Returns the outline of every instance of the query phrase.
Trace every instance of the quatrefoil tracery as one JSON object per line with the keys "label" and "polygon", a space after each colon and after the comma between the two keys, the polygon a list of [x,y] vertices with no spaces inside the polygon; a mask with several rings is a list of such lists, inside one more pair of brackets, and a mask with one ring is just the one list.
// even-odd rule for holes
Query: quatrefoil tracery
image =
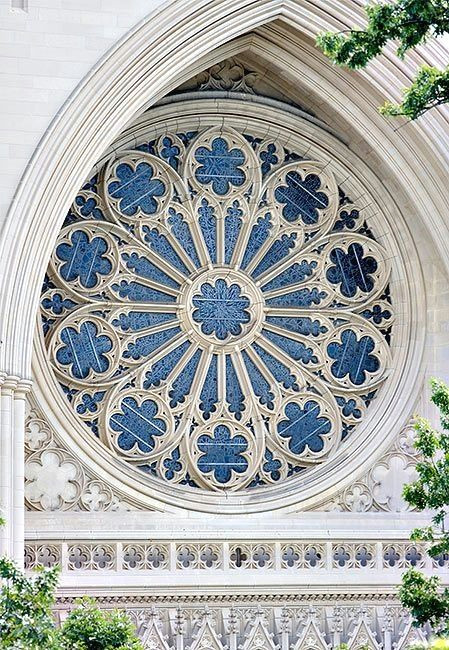
{"label": "quatrefoil tracery", "polygon": [[390,357],[386,331],[393,319],[388,291],[389,267],[384,251],[370,235],[359,233],[358,212],[351,206],[340,206],[336,179],[321,162],[292,159],[279,142],[258,140],[223,126],[195,134],[166,134],[142,150],[120,152],[78,195],[55,247],[42,299],[42,311],[50,362],[77,416],[117,454],[151,474],[187,485],[220,490],[274,483],[327,458],[359,420],[386,375]]}

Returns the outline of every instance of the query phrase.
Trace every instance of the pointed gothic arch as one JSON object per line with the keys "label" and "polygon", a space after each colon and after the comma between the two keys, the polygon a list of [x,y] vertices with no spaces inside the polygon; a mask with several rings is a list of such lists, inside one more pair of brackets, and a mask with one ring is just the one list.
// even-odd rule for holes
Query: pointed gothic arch
{"label": "pointed gothic arch", "polygon": [[421,629],[414,627],[410,621],[405,627],[399,640],[394,650],[407,650],[407,648],[420,644],[425,644],[427,640]]}
{"label": "pointed gothic arch", "polygon": [[[375,112],[380,94],[375,85],[384,92],[395,92],[381,63],[360,76],[360,89],[355,88],[350,74],[332,71],[326,59],[313,50],[312,39],[319,30],[343,26],[340,17],[345,9],[357,23],[362,11],[348,0],[311,6],[309,2],[286,0],[212,0],[192,0],[186,3],[168,2],[134,29],[106,56],[77,89],[52,124],[32,160],[19,187],[0,240],[1,274],[11,279],[2,290],[0,309],[0,329],[3,345],[0,349],[0,371],[6,378],[3,389],[10,416],[4,422],[17,447],[13,469],[15,479],[20,485],[22,477],[23,395],[30,378],[34,321],[40,285],[53,243],[68,207],[89,168],[132,118],[157,101],[178,84],[213,61],[245,48],[255,48],[269,56],[285,54],[285,69],[294,79],[296,65],[306,56],[309,73],[304,75],[305,87],[314,90],[328,110],[334,110],[344,124],[351,120],[361,142],[365,138],[369,149],[378,144],[380,156],[391,173],[397,188],[408,198],[407,213],[423,224],[431,224],[429,238],[440,252],[442,261],[448,265],[445,213],[446,196],[436,192],[430,197],[430,187],[424,176],[442,177],[442,164],[438,147],[438,130],[445,116],[433,115],[426,121],[420,133],[392,135],[390,126]],[[413,337],[415,344],[411,366],[416,372],[405,373],[404,394],[419,381],[424,328],[421,321]],[[18,501],[14,505],[15,555],[22,557],[23,515]],[[422,288],[418,286],[414,298],[419,308],[424,308]],[[90,449],[84,457],[95,464],[101,460]],[[414,259],[413,237],[404,245]],[[287,33],[291,54],[281,47]],[[391,146],[397,147],[397,158],[391,156]],[[421,152],[421,159],[417,160],[413,147]],[[398,64],[387,56],[387,66]],[[419,280],[420,271],[417,266],[413,271]],[[403,412],[412,405],[411,397]]]}
{"label": "pointed gothic arch", "polygon": [[144,647],[149,650],[169,650],[169,645],[166,638],[163,633],[161,628],[161,624],[157,612],[154,608],[150,610],[147,618],[143,624],[143,630],[140,631],[141,641]]}
{"label": "pointed gothic arch", "polygon": [[[53,122],[34,155],[19,186],[3,231],[0,246],[3,277],[15,278],[1,294],[1,340],[9,342],[0,350],[0,370],[6,374],[24,379],[30,377],[34,318],[38,300],[38,291],[56,234],[74,194],[98,156],[135,115],[156,102],[168,91],[203,66],[207,55],[228,43],[245,34],[277,21],[298,33],[312,40],[318,31],[339,26],[345,8],[357,24],[362,10],[347,0],[316,6],[304,1],[282,0],[233,0],[191,0],[185,3],[168,2],[132,30],[106,56],[77,88]],[[422,148],[422,163],[409,153],[410,135],[405,143],[398,163],[389,160],[393,173],[403,176],[407,170],[409,184],[423,219],[440,226],[433,239],[444,260],[449,260],[445,247],[449,238],[440,236],[447,226],[443,218],[445,197],[440,195],[430,198],[420,175],[433,140],[438,152],[438,123],[443,117],[436,115],[424,127],[422,136],[416,135],[416,146]],[[343,90],[352,91],[366,110],[366,88],[351,89],[350,79],[342,73],[332,73],[340,86],[332,88],[329,78],[330,67],[323,57],[316,55],[322,75],[321,80],[315,72],[311,81],[318,88],[320,80],[325,99],[342,115],[355,109]],[[371,104],[369,137],[378,142],[391,140],[391,128],[376,114],[376,98]],[[389,88],[380,65],[362,75],[367,81],[384,87],[384,92],[396,92],[396,88]],[[361,136],[366,129],[364,108],[357,108],[352,116]],[[431,166],[440,174],[440,160],[434,156]],[[387,146],[384,152],[385,159],[390,158]],[[387,65],[398,65],[394,59]]]}
{"label": "pointed gothic arch", "polygon": [[242,646],[242,650],[279,650],[279,646],[273,642],[273,634],[269,632],[268,628],[264,619],[264,614],[262,609],[258,609],[256,613],[250,629],[245,638],[245,640]]}
{"label": "pointed gothic arch", "polygon": [[212,619],[212,613],[207,607],[202,613],[202,620],[198,630],[194,636],[193,641],[188,650],[223,650],[223,645],[220,640],[220,636],[216,632]]}
{"label": "pointed gothic arch", "polygon": [[366,615],[363,613],[348,640],[348,650],[363,650],[367,649],[372,650],[380,650],[380,646],[376,639],[374,634],[369,625],[366,619]]}
{"label": "pointed gothic arch", "polygon": [[314,616],[310,615],[308,620],[301,634],[293,647],[293,650],[329,650],[329,646],[326,642],[322,634],[319,629]]}

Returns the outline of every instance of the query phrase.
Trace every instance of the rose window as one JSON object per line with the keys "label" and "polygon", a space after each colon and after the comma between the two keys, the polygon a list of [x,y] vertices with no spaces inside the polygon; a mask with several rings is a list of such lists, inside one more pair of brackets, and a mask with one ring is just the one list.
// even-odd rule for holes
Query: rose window
{"label": "rose window", "polygon": [[79,192],[61,230],[48,270],[41,300],[43,330],[49,361],[71,409],[89,435],[95,437],[113,453],[145,474],[196,489],[233,490],[275,484],[326,460],[340,447],[362,419],[389,372],[393,314],[389,288],[388,257],[356,207],[351,204],[324,163],[305,159],[281,142],[223,127],[198,132],[170,133],[112,156]]}

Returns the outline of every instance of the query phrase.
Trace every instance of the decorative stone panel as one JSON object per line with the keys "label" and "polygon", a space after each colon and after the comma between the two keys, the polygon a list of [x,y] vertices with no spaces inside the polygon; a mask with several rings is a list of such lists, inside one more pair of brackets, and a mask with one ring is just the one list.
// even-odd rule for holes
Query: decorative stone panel
{"label": "decorative stone panel", "polygon": [[[249,650],[333,650],[343,642],[354,650],[367,647],[371,650],[407,649],[409,643],[426,640],[430,631],[412,628],[408,615],[388,594],[367,595],[348,598],[328,594],[326,598],[310,593],[299,598],[280,594],[274,597],[261,594],[251,599],[244,595],[207,597],[159,597],[156,604],[142,597],[127,596],[119,599],[109,596],[99,599],[100,605],[106,607],[120,607],[126,610],[135,624],[146,648],[153,650],[186,650],[203,648],[218,650],[245,648]],[[57,604],[57,609],[61,616],[71,604],[71,599],[62,597]]]}
{"label": "decorative stone panel", "polygon": [[60,437],[37,406],[31,393],[27,397],[27,414],[25,426],[25,502],[29,510],[51,511],[58,510],[76,510],[92,512],[99,511],[113,511],[138,509],[137,504],[133,504],[115,491],[102,480],[96,477],[66,448]]}
{"label": "decorative stone panel", "polygon": [[[365,475],[359,478],[342,492],[337,495],[329,502],[317,506],[316,510],[343,511],[357,512],[361,513],[371,511],[406,512],[411,508],[402,497],[403,486],[415,480],[417,476],[415,466],[419,459],[418,454],[413,445],[414,435],[414,421],[412,417],[409,422],[399,433],[392,445],[387,451]],[[415,411],[419,410],[418,404]]]}
{"label": "decorative stone panel", "polygon": [[41,562],[47,566],[60,563],[64,572],[83,570],[140,572],[147,571],[154,573],[193,571],[215,573],[223,570],[240,571],[258,571],[288,574],[293,570],[312,574],[332,570],[344,572],[348,569],[365,572],[370,570],[377,574],[401,570],[412,567],[441,569],[445,574],[449,561],[445,555],[432,560],[427,554],[425,545],[399,541],[381,542],[350,541],[344,540],[325,543],[288,541],[282,544],[265,541],[255,544],[211,541],[191,542],[166,542],[152,541],[144,544],[135,540],[115,542],[96,540],[94,544],[87,541],[70,542],[27,543],[25,555],[26,567],[31,568]]}

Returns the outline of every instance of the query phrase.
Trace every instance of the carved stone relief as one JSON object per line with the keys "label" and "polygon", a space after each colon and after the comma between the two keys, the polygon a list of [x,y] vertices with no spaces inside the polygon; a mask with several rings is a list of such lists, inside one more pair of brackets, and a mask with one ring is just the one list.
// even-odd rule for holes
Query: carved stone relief
{"label": "carved stone relief", "polygon": [[[271,82],[272,74],[267,72],[261,65],[259,61],[257,66],[235,57],[230,57],[208,68],[177,87],[173,94],[178,94],[188,92],[212,92],[241,93],[266,97],[292,104],[290,95],[283,91],[279,82],[275,85]],[[304,107],[294,101],[295,106],[304,111]]]}
{"label": "carved stone relief", "polygon": [[65,446],[38,408],[32,395],[28,396],[25,436],[25,498],[27,509],[37,511],[74,510],[89,511],[110,511],[139,509],[138,505],[131,502],[115,491],[102,480],[84,467]]}
{"label": "carved stone relief", "polygon": [[412,418],[400,433],[392,446],[378,462],[364,475],[330,501],[322,505],[317,506],[316,510],[361,512],[375,511],[404,512],[410,509],[402,496],[403,486],[417,478],[415,467],[418,457],[417,452],[413,446],[413,430],[414,422]]}
{"label": "carved stone relief", "polygon": [[[242,596],[237,604],[229,606],[205,605],[201,607],[183,604],[176,606],[175,601],[165,605],[133,606],[130,597],[125,608],[136,626],[145,648],[153,650],[226,650],[306,650],[332,650],[345,642],[349,650],[378,650],[407,649],[412,642],[425,641],[428,631],[413,628],[407,614],[399,606],[385,603],[365,604],[358,602],[331,605],[317,600],[314,605],[296,604],[286,595],[278,597],[279,602],[275,605],[266,604],[260,595],[260,603],[251,604]],[[58,610],[62,619],[67,604]],[[108,600],[105,607],[112,607],[113,603]]]}

